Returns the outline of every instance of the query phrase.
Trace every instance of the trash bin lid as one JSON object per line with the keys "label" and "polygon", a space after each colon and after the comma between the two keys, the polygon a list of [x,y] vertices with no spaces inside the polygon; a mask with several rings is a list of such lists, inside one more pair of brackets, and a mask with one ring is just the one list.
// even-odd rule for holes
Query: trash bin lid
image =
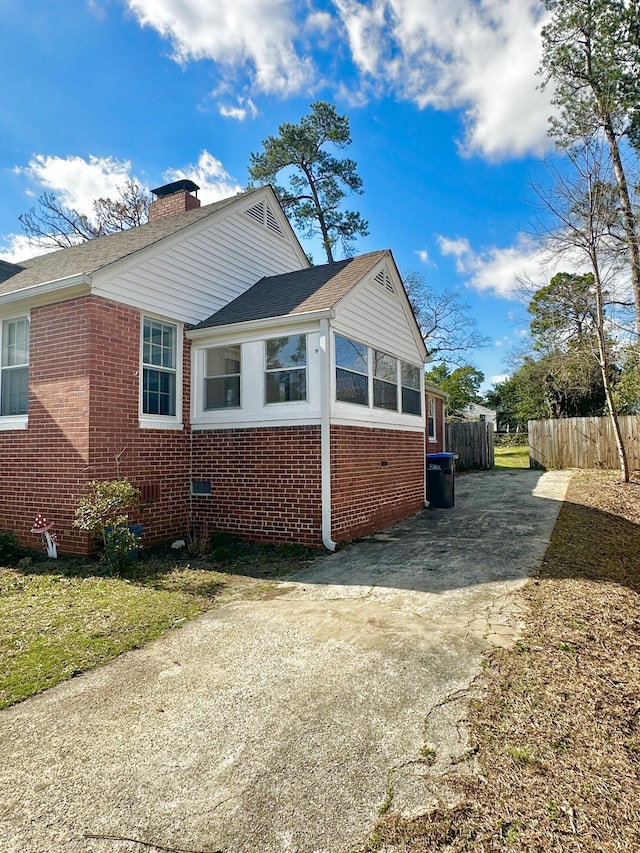
{"label": "trash bin lid", "polygon": [[449,452],[439,452],[437,453],[427,453],[425,457],[429,460],[448,459],[458,459],[460,455],[455,453]]}

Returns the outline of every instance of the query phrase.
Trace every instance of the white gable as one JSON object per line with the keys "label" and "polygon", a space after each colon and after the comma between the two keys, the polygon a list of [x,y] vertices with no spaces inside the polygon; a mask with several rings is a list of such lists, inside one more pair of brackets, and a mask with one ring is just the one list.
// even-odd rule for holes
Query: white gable
{"label": "white gable", "polygon": [[335,330],[347,336],[414,364],[422,364],[425,356],[403,288],[392,266],[385,262],[379,269],[352,289],[337,305],[335,319],[332,324]]}
{"label": "white gable", "polygon": [[125,259],[95,275],[93,293],[140,309],[188,323],[200,322],[238,296],[264,276],[274,275],[307,267],[308,262],[289,224],[268,188],[263,195],[253,193],[250,204],[243,198],[220,213],[166,239],[130,259]]}

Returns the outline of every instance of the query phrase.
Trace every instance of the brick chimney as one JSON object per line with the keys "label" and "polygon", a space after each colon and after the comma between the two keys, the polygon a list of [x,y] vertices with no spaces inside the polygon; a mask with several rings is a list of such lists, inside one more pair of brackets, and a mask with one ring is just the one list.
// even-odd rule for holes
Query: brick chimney
{"label": "brick chimney", "polygon": [[196,194],[200,187],[192,181],[187,179],[182,179],[150,191],[156,198],[150,203],[148,218],[152,221],[200,207],[201,203]]}

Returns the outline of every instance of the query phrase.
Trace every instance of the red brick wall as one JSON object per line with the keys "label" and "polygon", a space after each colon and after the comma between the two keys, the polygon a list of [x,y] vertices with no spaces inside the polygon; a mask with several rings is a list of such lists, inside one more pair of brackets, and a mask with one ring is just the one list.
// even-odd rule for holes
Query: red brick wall
{"label": "red brick wall", "polygon": [[332,425],[331,433],[332,538],[337,542],[373,532],[416,512],[425,505],[424,459],[424,435],[420,432],[413,432]]}
{"label": "red brick wall", "polygon": [[[185,535],[188,518],[188,436],[186,431],[139,429],[138,417],[140,313],[134,310],[96,297],[85,297],[31,310],[29,422],[28,430],[0,431],[0,529],[14,530],[25,545],[38,546],[38,539],[29,533],[36,512],[43,512],[55,525],[61,553],[86,553],[94,544],[72,526],[76,502],[85,490],[87,480],[113,478],[118,474],[115,456],[120,453],[119,474],[137,486],[154,482],[158,503],[142,509],[138,520],[145,526],[145,543]],[[189,347],[185,345],[184,362],[185,389],[184,416],[188,419]]]}
{"label": "red brick wall", "polygon": [[201,203],[197,197],[185,191],[179,191],[169,196],[158,198],[152,201],[149,206],[148,217],[150,221],[167,217],[200,207]]}
{"label": "red brick wall", "polygon": [[268,542],[296,542],[316,547],[321,545],[321,447],[320,428],[316,426],[293,426],[289,427],[215,430],[194,433],[192,479],[211,482],[212,495],[192,497],[191,503],[194,522],[200,534],[225,531],[250,540]]}
{"label": "red brick wall", "polygon": [[320,428],[313,426],[218,430],[194,433],[192,479],[211,481],[212,495],[191,498],[193,517],[201,529],[206,525],[210,531],[225,530],[247,539],[269,542],[293,541],[316,546],[321,544],[321,505]]}

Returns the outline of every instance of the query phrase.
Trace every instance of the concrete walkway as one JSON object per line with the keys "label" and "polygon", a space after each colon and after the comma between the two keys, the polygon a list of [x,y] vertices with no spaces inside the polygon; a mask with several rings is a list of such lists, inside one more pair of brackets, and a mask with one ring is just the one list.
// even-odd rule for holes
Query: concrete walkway
{"label": "concrete walkway", "polygon": [[337,853],[359,846],[371,828],[388,791],[393,791],[393,808],[410,813],[428,806],[420,751],[426,740],[443,766],[465,747],[443,700],[469,686],[490,643],[510,643],[522,617],[514,606],[513,594],[542,558],[569,478],[566,473],[519,472],[467,474],[457,479],[455,509],[425,511],[389,530],[326,557],[261,600],[228,604],[135,652],[0,713],[0,849],[5,853],[130,853],[157,850],[220,851],[231,853]]}

